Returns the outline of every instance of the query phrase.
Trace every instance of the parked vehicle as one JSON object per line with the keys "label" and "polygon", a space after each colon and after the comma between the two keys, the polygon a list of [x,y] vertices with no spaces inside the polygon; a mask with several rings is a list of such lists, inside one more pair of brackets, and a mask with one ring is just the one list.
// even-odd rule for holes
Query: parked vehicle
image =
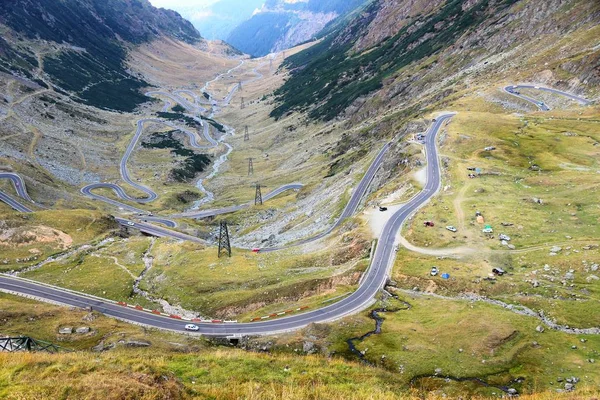
{"label": "parked vehicle", "polygon": [[446,226],[446,229],[452,232],[457,232],[457,228],[453,226]]}
{"label": "parked vehicle", "polygon": [[434,227],[435,225],[433,221],[425,221],[424,224],[424,226],[429,227]]}
{"label": "parked vehicle", "polygon": [[388,210],[388,208],[386,207],[380,206],[379,209],[379,211],[383,212]]}
{"label": "parked vehicle", "polygon": [[493,268],[492,271],[495,275],[501,276],[505,274],[505,271],[503,269],[499,268]]}
{"label": "parked vehicle", "polygon": [[253,248],[252,251],[254,253],[259,253],[261,249],[259,248]]}
{"label": "parked vehicle", "polygon": [[432,276],[437,276],[439,272],[437,267],[433,266],[435,267],[432,267],[430,274]]}
{"label": "parked vehicle", "polygon": [[510,241],[511,239],[510,237],[504,234],[500,234],[499,237],[500,240],[503,241]]}

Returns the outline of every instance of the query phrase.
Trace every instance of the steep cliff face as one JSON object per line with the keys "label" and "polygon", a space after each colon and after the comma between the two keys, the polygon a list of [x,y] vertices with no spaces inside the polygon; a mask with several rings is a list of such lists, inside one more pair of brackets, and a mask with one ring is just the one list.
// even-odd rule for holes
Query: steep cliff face
{"label": "steep cliff face", "polygon": [[[600,19],[600,3],[581,0],[475,0],[467,1],[377,0],[346,25],[327,36],[322,42],[288,59],[288,65],[293,71],[292,76],[278,92],[280,106],[273,111],[272,116],[279,117],[293,110],[309,110],[313,118],[333,119],[346,111],[355,119],[375,114],[383,107],[389,107],[391,103],[421,108],[426,97],[431,95],[435,97],[427,101],[437,101],[474,80],[482,80],[493,76],[500,81],[510,71],[523,73],[523,79],[532,79],[555,62],[554,80],[568,80],[571,86],[576,82],[594,82],[598,72],[582,61],[584,56],[593,62],[598,57],[599,47],[587,47],[594,34],[588,30],[598,26]],[[570,37],[581,41],[581,48],[567,46],[560,41]],[[489,75],[481,76],[483,70]]]}
{"label": "steep cliff face", "polygon": [[245,53],[255,56],[262,56],[272,52],[283,50],[312,39],[331,22],[363,5],[367,0],[312,0],[300,2],[291,2],[283,0],[269,0],[248,20],[242,23],[233,30],[226,41]]}
{"label": "steep cliff face", "polygon": [[[19,0],[12,2],[0,2],[0,22],[3,32],[3,40],[0,44],[0,71],[17,75],[36,81],[41,86],[51,85],[61,92],[71,94],[84,103],[98,107],[123,111],[131,111],[139,104],[148,101],[138,90],[147,85],[144,81],[130,74],[125,65],[129,45],[144,43],[160,36],[166,36],[190,43],[200,41],[200,35],[191,24],[173,11],[153,8],[147,0],[65,0],[55,1],[33,0]],[[40,62],[44,63],[44,72],[39,71]]]}

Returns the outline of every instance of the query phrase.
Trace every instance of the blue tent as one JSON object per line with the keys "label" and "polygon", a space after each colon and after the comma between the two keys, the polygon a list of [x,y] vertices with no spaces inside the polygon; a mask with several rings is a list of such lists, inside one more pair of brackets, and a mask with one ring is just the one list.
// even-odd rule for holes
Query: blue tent
{"label": "blue tent", "polygon": [[444,279],[449,279],[450,277],[451,276],[447,273],[444,273],[440,276]]}

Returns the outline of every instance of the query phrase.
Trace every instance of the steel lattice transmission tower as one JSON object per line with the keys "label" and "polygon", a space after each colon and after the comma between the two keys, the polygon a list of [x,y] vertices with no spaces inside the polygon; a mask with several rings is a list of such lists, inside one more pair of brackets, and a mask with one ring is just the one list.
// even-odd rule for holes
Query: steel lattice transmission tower
{"label": "steel lattice transmission tower", "polygon": [[220,258],[222,254],[223,250],[225,250],[230,258],[232,253],[231,248],[228,227],[226,222],[221,222],[220,225],[219,237],[218,248],[218,257]]}
{"label": "steel lattice transmission tower", "polygon": [[248,176],[252,175],[254,173],[253,162],[253,158],[248,158]]}
{"label": "steel lattice transmission tower", "polygon": [[245,107],[244,99],[242,96],[241,101],[241,109],[244,109]]}
{"label": "steel lattice transmission tower", "polygon": [[238,83],[238,87],[240,91],[244,89],[243,88],[242,81],[239,81]]}
{"label": "steel lattice transmission tower", "polygon": [[248,126],[247,125],[245,126],[244,141],[249,141],[250,139]]}
{"label": "steel lattice transmission tower", "polygon": [[255,205],[262,205],[263,203],[262,195],[261,190],[261,185],[257,183],[256,188],[255,201]]}

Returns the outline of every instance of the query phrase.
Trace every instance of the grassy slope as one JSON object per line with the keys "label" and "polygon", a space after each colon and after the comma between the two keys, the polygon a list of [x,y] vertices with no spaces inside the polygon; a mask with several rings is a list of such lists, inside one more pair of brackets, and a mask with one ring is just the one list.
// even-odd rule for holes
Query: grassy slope
{"label": "grassy slope", "polygon": [[[0,397],[10,399],[36,398],[127,399],[207,398],[230,399],[312,399],[316,398],[373,399],[413,399],[424,398],[406,384],[413,374],[428,373],[439,366],[444,373],[465,376],[481,371],[491,374],[490,382],[501,383],[511,374],[526,377],[524,386],[536,384],[523,369],[534,361],[539,380],[574,374],[583,378],[575,395],[558,395],[554,391],[521,398],[535,400],[562,398],[571,399],[593,396],[597,387],[595,365],[581,362],[597,344],[597,338],[590,338],[586,344],[578,343],[577,338],[554,333],[536,334],[530,321],[486,306],[411,299],[413,310],[387,315],[383,334],[358,346],[368,350],[367,354],[385,368],[369,367],[335,357],[297,355],[291,350],[302,342],[275,354],[262,354],[224,348],[214,349],[202,340],[155,332],[98,316],[92,321],[83,321],[85,312],[38,303],[0,294],[0,332],[9,335],[22,334],[57,343],[67,348],[83,350],[101,341],[106,345],[116,343],[116,349],[101,353],[78,352],[58,355],[0,353]],[[373,322],[355,316],[341,324],[344,335],[370,328]],[[92,334],[65,337],[56,333],[63,326],[91,326]],[[452,386],[441,390],[439,383],[429,383],[426,387],[430,392],[427,399],[441,399],[442,392],[452,395],[458,389]],[[145,349],[128,348],[118,343],[132,340],[150,342],[152,347]],[[490,392],[474,386],[469,386],[473,399]],[[405,350],[394,345],[398,328],[403,330],[401,337]],[[521,324],[520,332],[507,340],[515,323]],[[572,341],[581,348],[573,351],[567,347]],[[536,339],[542,347],[532,347],[528,342]],[[403,374],[398,371],[398,364],[403,364]],[[487,359],[483,368],[480,359]],[[382,353],[388,357],[380,362]],[[456,351],[460,345],[464,353]],[[493,327],[493,336],[487,333]],[[462,335],[468,329],[471,335]]]}
{"label": "grassy slope", "polygon": [[[574,376],[581,377],[583,386],[598,387],[600,382],[598,366],[587,359],[597,357],[597,348],[600,339],[595,335],[571,335],[549,331],[540,334],[534,330],[538,322],[534,319],[517,315],[496,306],[465,301],[452,301],[426,297],[413,297],[400,294],[400,298],[411,305],[411,309],[390,313],[380,313],[384,320],[382,334],[369,337],[362,342],[354,342],[359,350],[365,352],[366,359],[376,365],[396,373],[396,378],[407,385],[412,383],[422,390],[431,390],[438,394],[442,392],[455,396],[483,395],[491,396],[498,388],[487,388],[475,383],[458,384],[440,379],[414,379],[420,376],[434,375],[436,369],[441,369],[440,375],[461,378],[477,377],[494,386],[507,386],[516,388],[522,393],[540,392],[561,385],[556,382],[557,377]],[[363,315],[347,319],[333,327],[327,339],[335,344],[329,349],[353,358],[344,341],[351,337],[359,336],[373,329],[374,322]],[[406,307],[403,303],[393,300],[378,304],[392,309]],[[518,378],[524,378],[522,383],[513,382]]]}
{"label": "grassy slope", "polygon": [[[94,211],[84,210],[42,211],[25,215],[17,213],[3,206],[0,210],[0,217],[8,229],[13,228],[19,231],[26,232],[37,227],[46,227],[67,235],[72,241],[71,246],[73,247],[97,241],[106,236],[108,232],[116,227],[114,221],[105,215]],[[0,244],[1,254],[1,259],[7,262],[0,265],[0,272],[13,269],[18,270],[37,263],[53,255],[62,253],[67,250],[58,242],[54,240],[51,234],[46,241],[35,242],[23,241],[19,243]],[[28,259],[36,255],[36,259]]]}

